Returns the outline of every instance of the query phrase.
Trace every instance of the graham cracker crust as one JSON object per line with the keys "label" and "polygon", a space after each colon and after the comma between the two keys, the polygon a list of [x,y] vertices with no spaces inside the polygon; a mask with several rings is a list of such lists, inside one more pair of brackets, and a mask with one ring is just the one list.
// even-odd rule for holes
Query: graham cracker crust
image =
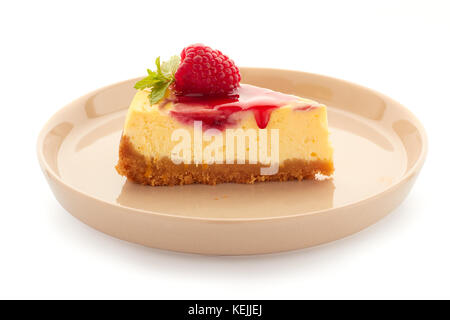
{"label": "graham cracker crust", "polygon": [[260,175],[260,171],[261,165],[257,164],[218,164],[206,165],[184,164],[176,165],[168,157],[156,160],[147,158],[136,151],[126,135],[122,135],[119,151],[119,159],[116,169],[118,173],[126,177],[130,180],[136,183],[154,186],[167,186],[192,184],[196,183],[214,185],[221,183],[235,183],[252,184],[256,182],[270,181],[311,180],[315,178],[318,173],[329,177],[334,171],[334,167],[332,162],[322,161],[306,161],[299,159],[287,160],[281,165],[277,174],[271,175]]}

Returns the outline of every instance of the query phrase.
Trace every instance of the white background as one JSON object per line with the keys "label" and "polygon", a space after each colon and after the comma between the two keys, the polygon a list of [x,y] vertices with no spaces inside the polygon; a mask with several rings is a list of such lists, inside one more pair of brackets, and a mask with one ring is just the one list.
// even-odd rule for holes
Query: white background
{"label": "white background", "polygon": [[[1,157],[0,255],[0,298],[268,298],[450,298],[449,130],[450,126],[450,1],[444,1],[201,1],[148,1],[0,1],[0,103]],[[109,237],[82,224],[63,209],[54,198],[39,168],[35,151],[38,132],[50,116],[67,103],[88,92],[111,83],[142,75],[158,55],[167,57],[196,42],[201,42],[223,51],[235,60],[238,65],[295,69],[338,77],[381,91],[407,106],[420,118],[428,132],[430,146],[427,161],[410,195],[398,209],[377,224],[351,237],[315,248],[280,254],[244,257],[210,257],[175,253],[146,248]]]}

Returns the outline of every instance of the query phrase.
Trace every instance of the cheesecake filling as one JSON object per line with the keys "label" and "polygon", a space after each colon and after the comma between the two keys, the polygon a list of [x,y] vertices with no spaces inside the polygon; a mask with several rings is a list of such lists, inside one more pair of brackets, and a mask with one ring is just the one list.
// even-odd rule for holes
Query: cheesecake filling
{"label": "cheesecake filling", "polygon": [[[225,142],[226,129],[258,130],[267,129],[269,137],[272,129],[278,129],[279,143],[278,161],[281,166],[284,161],[291,159],[302,159],[306,161],[332,161],[332,149],[329,143],[326,107],[311,100],[275,92],[270,90],[242,84],[243,93],[238,101],[209,101],[203,102],[191,97],[176,100],[167,100],[157,105],[150,105],[145,91],[138,91],[129,109],[123,133],[138,152],[149,159],[171,158],[171,154],[178,142],[171,139],[174,131],[181,128],[187,131],[191,137],[195,137],[193,121],[202,121],[202,130],[216,129],[215,134]],[[201,147],[203,153],[208,147],[209,143],[205,141]],[[246,141],[246,149],[250,148],[249,141]],[[258,145],[260,137],[259,133],[256,137]],[[260,118],[254,114],[264,113]],[[192,163],[196,162],[192,153]],[[269,144],[267,154],[271,153]],[[227,153],[223,145],[223,154]],[[249,161],[247,153],[245,161]],[[262,117],[268,121],[261,121]],[[260,94],[248,94],[257,92]]]}

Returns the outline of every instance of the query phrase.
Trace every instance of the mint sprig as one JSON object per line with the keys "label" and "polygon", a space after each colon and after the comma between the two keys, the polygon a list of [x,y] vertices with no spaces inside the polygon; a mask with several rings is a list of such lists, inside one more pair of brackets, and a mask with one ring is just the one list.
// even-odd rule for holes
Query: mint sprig
{"label": "mint sprig", "polygon": [[180,56],[172,56],[169,60],[161,63],[160,61],[160,57],[157,58],[155,62],[156,66],[156,71],[154,71],[147,69],[148,76],[144,78],[135,84],[134,88],[139,90],[150,89],[149,98],[151,105],[158,103],[162,99],[163,99],[169,87],[174,81],[174,75],[180,63]]}

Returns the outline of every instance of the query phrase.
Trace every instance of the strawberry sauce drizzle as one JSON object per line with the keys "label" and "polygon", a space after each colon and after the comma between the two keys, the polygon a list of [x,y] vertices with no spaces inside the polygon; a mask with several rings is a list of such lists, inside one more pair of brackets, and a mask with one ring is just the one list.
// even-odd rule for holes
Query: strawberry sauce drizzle
{"label": "strawberry sauce drizzle", "polygon": [[203,129],[215,128],[220,130],[237,125],[239,118],[233,115],[243,111],[252,111],[258,127],[262,129],[266,128],[270,119],[271,112],[289,103],[299,101],[296,96],[285,94],[267,89],[245,84],[241,84],[234,93],[233,95],[219,98],[215,97],[195,96],[177,96],[174,102],[174,108],[169,112],[174,118],[183,123],[191,124],[195,121],[202,121],[202,125]]}

